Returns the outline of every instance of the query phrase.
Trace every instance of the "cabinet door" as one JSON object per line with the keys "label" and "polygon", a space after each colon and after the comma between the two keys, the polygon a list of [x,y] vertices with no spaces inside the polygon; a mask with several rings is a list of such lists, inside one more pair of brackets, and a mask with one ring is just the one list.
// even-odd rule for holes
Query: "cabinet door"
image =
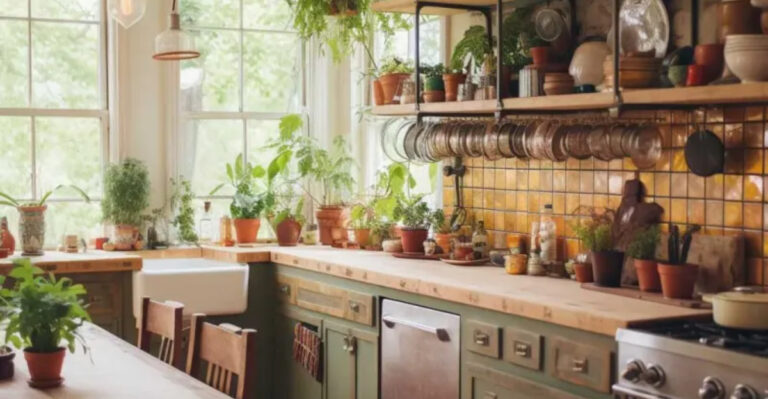
{"label": "cabinet door", "polygon": [[513,375],[501,372],[497,370],[478,364],[468,363],[469,374],[468,372],[471,396],[472,399],[577,399],[578,397],[569,393],[553,388]]}
{"label": "cabinet door", "polygon": [[376,335],[356,329],[352,329],[326,322],[325,335],[325,399],[376,399],[378,395],[378,360]]}
{"label": "cabinet door", "polygon": [[304,316],[297,312],[289,312],[289,314],[277,314],[275,322],[275,344],[274,353],[275,359],[273,363],[275,368],[275,397],[287,399],[320,399],[322,394],[322,384],[313,377],[303,368],[293,360],[293,348],[294,328],[297,323],[302,322],[315,327],[321,332],[322,324],[320,319]]}

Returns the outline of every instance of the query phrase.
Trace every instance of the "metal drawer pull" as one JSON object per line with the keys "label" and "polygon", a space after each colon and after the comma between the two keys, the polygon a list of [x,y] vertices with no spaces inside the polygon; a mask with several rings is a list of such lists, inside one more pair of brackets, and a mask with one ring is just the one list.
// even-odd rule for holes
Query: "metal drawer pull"
{"label": "metal drawer pull", "polygon": [[525,358],[529,358],[531,355],[531,345],[523,343],[517,342],[514,345],[514,352],[516,356]]}
{"label": "metal drawer pull", "polygon": [[484,395],[484,399],[497,399],[498,397],[498,395],[494,392],[487,391]]}
{"label": "metal drawer pull", "polygon": [[573,372],[586,374],[588,370],[588,360],[586,359],[573,359],[572,362],[572,370]]}
{"label": "metal drawer pull", "polygon": [[290,285],[281,285],[280,288],[280,292],[286,294],[290,294]]}
{"label": "metal drawer pull", "polygon": [[474,343],[477,345],[484,346],[488,346],[490,343],[490,336],[478,330],[475,330],[474,335]]}
{"label": "metal drawer pull", "polygon": [[438,328],[426,325],[421,324],[413,321],[402,319],[390,316],[383,316],[382,320],[388,328],[394,328],[396,324],[399,324],[408,327],[420,330],[428,333],[436,335],[440,341],[446,341],[446,342],[450,340],[447,330],[443,328]]}
{"label": "metal drawer pull", "polygon": [[356,313],[360,312],[360,304],[354,301],[349,300],[349,307],[352,311]]}

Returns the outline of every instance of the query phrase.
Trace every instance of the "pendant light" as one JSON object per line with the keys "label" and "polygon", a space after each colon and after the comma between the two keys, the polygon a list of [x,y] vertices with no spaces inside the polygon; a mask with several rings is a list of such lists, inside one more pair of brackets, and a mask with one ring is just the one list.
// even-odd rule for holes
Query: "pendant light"
{"label": "pendant light", "polygon": [[108,5],[109,14],[113,18],[121,25],[125,28],[128,29],[142,18],[146,11],[146,0],[109,0]]}
{"label": "pendant light", "polygon": [[169,17],[169,28],[157,36],[155,40],[155,50],[154,59],[162,61],[175,61],[198,58],[201,54],[195,49],[193,37],[180,29],[180,18],[177,8],[177,0],[173,0],[172,11]]}

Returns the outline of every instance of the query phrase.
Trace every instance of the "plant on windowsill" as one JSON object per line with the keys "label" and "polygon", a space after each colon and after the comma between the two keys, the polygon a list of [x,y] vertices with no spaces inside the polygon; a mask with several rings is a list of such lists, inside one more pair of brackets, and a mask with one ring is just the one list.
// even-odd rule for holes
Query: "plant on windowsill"
{"label": "plant on windowsill", "polygon": [[653,225],[637,232],[628,246],[626,250],[626,255],[633,259],[633,263],[637,273],[640,290],[650,292],[657,292],[661,290],[661,284],[655,256],[657,246],[660,240],[660,230],[659,225]]}
{"label": "plant on windowsill", "polygon": [[187,244],[192,244],[197,245],[199,240],[196,229],[195,212],[192,203],[194,201],[195,195],[192,191],[190,182],[182,177],[177,180],[172,178],[170,181],[172,189],[172,194],[169,201],[171,210],[175,216],[171,222],[174,227],[178,230],[178,235],[180,242]]}
{"label": "plant on windowsill", "polygon": [[14,198],[8,194],[0,191],[0,205],[10,206],[16,208],[20,214],[19,225],[19,234],[23,251],[22,256],[39,256],[43,255],[43,247],[45,243],[45,212],[47,209],[47,201],[55,192],[66,188],[75,192],[87,202],[91,202],[89,196],[79,187],[72,185],[58,185],[53,189],[45,193],[38,202],[26,203],[19,199]]}
{"label": "plant on windowsill", "polygon": [[424,87],[423,98],[425,103],[441,102],[445,102],[445,88],[443,78],[443,76],[445,69],[442,63],[439,63],[433,66],[427,65],[423,65],[421,69],[424,81]]}
{"label": "plant on windowsill", "polygon": [[576,236],[581,240],[582,244],[590,253],[593,271],[593,277],[597,285],[608,287],[620,287],[623,265],[624,253],[613,249],[612,225],[615,213],[611,209],[601,212],[590,208],[588,219],[579,221],[573,227]]}
{"label": "plant on windowsill", "polygon": [[397,205],[394,210],[394,217],[401,223],[401,239],[404,253],[413,253],[424,254],[424,242],[428,237],[428,232],[431,221],[431,214],[427,203],[423,200],[423,196],[410,196],[398,198]]}
{"label": "plant on windowsill", "polygon": [[662,292],[665,298],[682,299],[689,299],[693,296],[699,268],[697,265],[687,263],[688,255],[693,237],[693,235],[702,228],[698,225],[689,226],[681,238],[679,228],[676,224],[671,226],[667,245],[668,251],[668,257],[667,261],[659,262],[658,266],[658,270],[660,277]]}
{"label": "plant on windowsill", "polygon": [[452,225],[442,209],[436,209],[431,215],[431,223],[434,230],[434,237],[437,244],[442,250],[443,254],[450,254],[452,242],[456,236],[453,231]]}
{"label": "plant on windowsill", "polygon": [[414,71],[414,63],[409,60],[403,60],[397,57],[391,57],[383,59],[379,70],[379,76],[377,80],[381,86],[381,96],[383,100],[383,104],[395,104],[402,94],[402,89],[403,83],[410,78]]}
{"label": "plant on windowsill", "polygon": [[69,278],[56,279],[53,275],[42,276],[43,270],[32,265],[29,259],[25,258],[16,260],[8,276],[15,280],[13,289],[3,289],[0,294],[5,305],[5,311],[8,321],[5,333],[5,340],[24,352],[31,378],[29,382],[30,386],[38,388],[48,388],[60,385],[63,381],[61,371],[66,351],[74,352],[78,343],[87,353],[88,349],[78,330],[90,318],[84,307],[82,298],[87,292],[81,284],[73,284]]}
{"label": "plant on windowsill", "polygon": [[150,186],[149,173],[144,163],[135,159],[129,158],[119,163],[111,165],[107,168],[104,179],[104,197],[101,204],[103,220],[114,225],[114,237],[112,241],[116,250],[134,250],[138,243],[138,231],[144,219],[142,213],[149,205],[149,198]]}

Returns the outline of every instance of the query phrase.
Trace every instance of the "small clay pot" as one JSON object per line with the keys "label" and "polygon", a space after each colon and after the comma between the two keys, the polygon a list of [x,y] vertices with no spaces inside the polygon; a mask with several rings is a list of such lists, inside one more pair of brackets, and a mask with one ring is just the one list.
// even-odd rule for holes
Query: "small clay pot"
{"label": "small clay pot", "polygon": [[385,104],[385,100],[383,87],[380,80],[378,79],[373,81],[373,97],[375,106],[380,106]]}
{"label": "small clay pot", "polygon": [[24,355],[27,362],[30,378],[29,385],[36,386],[49,388],[61,385],[63,381],[61,377],[61,373],[63,362],[66,352],[65,348],[59,348],[57,351],[49,353],[36,353],[25,350]]}
{"label": "small clay pot", "polygon": [[458,95],[458,88],[459,84],[464,84],[468,75],[461,73],[455,73],[453,74],[444,74],[443,78],[445,89],[445,101],[450,102],[457,101]]}
{"label": "small clay pot", "polygon": [[426,103],[431,103],[444,102],[445,100],[445,92],[443,91],[425,91],[423,95],[425,104]]}
{"label": "small clay pot", "polygon": [[661,284],[656,260],[645,260],[635,259],[633,261],[637,274],[640,290],[646,292],[659,292],[661,289]]}
{"label": "small clay pot", "polygon": [[358,245],[362,248],[367,247],[370,243],[370,229],[365,228],[367,229],[353,229],[354,233],[355,239]]}
{"label": "small clay pot", "polygon": [[695,47],[694,58],[696,65],[702,65],[704,68],[704,84],[708,84],[718,78],[722,72],[724,65],[724,45],[717,43],[698,45]]}
{"label": "small clay pot", "polygon": [[530,48],[530,54],[533,60],[533,64],[536,66],[546,66],[549,62],[550,48],[547,46],[540,46],[538,47],[534,47]]}
{"label": "small clay pot", "polygon": [[248,243],[257,243],[258,232],[260,228],[260,219],[234,219],[233,221],[236,235],[237,243],[241,244]]}
{"label": "small clay pot", "polygon": [[316,211],[316,218],[318,222],[319,230],[319,239],[322,245],[330,245],[334,243],[334,230],[336,230],[337,240],[341,240],[346,239],[346,229],[342,229],[345,221],[344,208],[337,206],[325,206]]}
{"label": "small clay pot", "polygon": [[621,287],[621,278],[623,266],[624,252],[612,251],[607,251],[591,252],[591,257],[592,261],[594,281],[597,285],[607,287]]}
{"label": "small clay pot", "polygon": [[695,284],[698,277],[698,266],[689,264],[683,265],[673,265],[658,263],[658,270],[660,277],[662,292],[665,298],[676,299],[692,299],[694,292]]}
{"label": "small clay pot", "polygon": [[575,263],[573,266],[574,273],[577,281],[580,283],[591,283],[594,281],[593,272],[593,268],[591,264],[587,263]]}
{"label": "small clay pot", "polygon": [[293,219],[285,219],[276,226],[276,235],[279,246],[297,246],[301,233],[302,225]]}
{"label": "small clay pot", "polygon": [[451,252],[452,240],[454,239],[455,235],[451,233],[435,233],[435,240],[438,246],[442,249],[442,253],[446,254],[450,254]]}
{"label": "small clay pot", "polygon": [[403,82],[409,78],[411,74],[403,73],[391,74],[383,75],[378,79],[382,87],[384,104],[394,104],[396,103],[395,99],[400,97],[402,93]]}
{"label": "small clay pot", "polygon": [[423,242],[428,238],[428,230],[423,228],[407,228],[403,227],[401,231],[401,239],[404,253],[417,253],[424,254],[424,249]]}
{"label": "small clay pot", "polygon": [[5,350],[9,353],[0,354],[0,381],[12,378],[14,374],[14,365],[13,360],[16,354],[9,347],[0,348]]}

